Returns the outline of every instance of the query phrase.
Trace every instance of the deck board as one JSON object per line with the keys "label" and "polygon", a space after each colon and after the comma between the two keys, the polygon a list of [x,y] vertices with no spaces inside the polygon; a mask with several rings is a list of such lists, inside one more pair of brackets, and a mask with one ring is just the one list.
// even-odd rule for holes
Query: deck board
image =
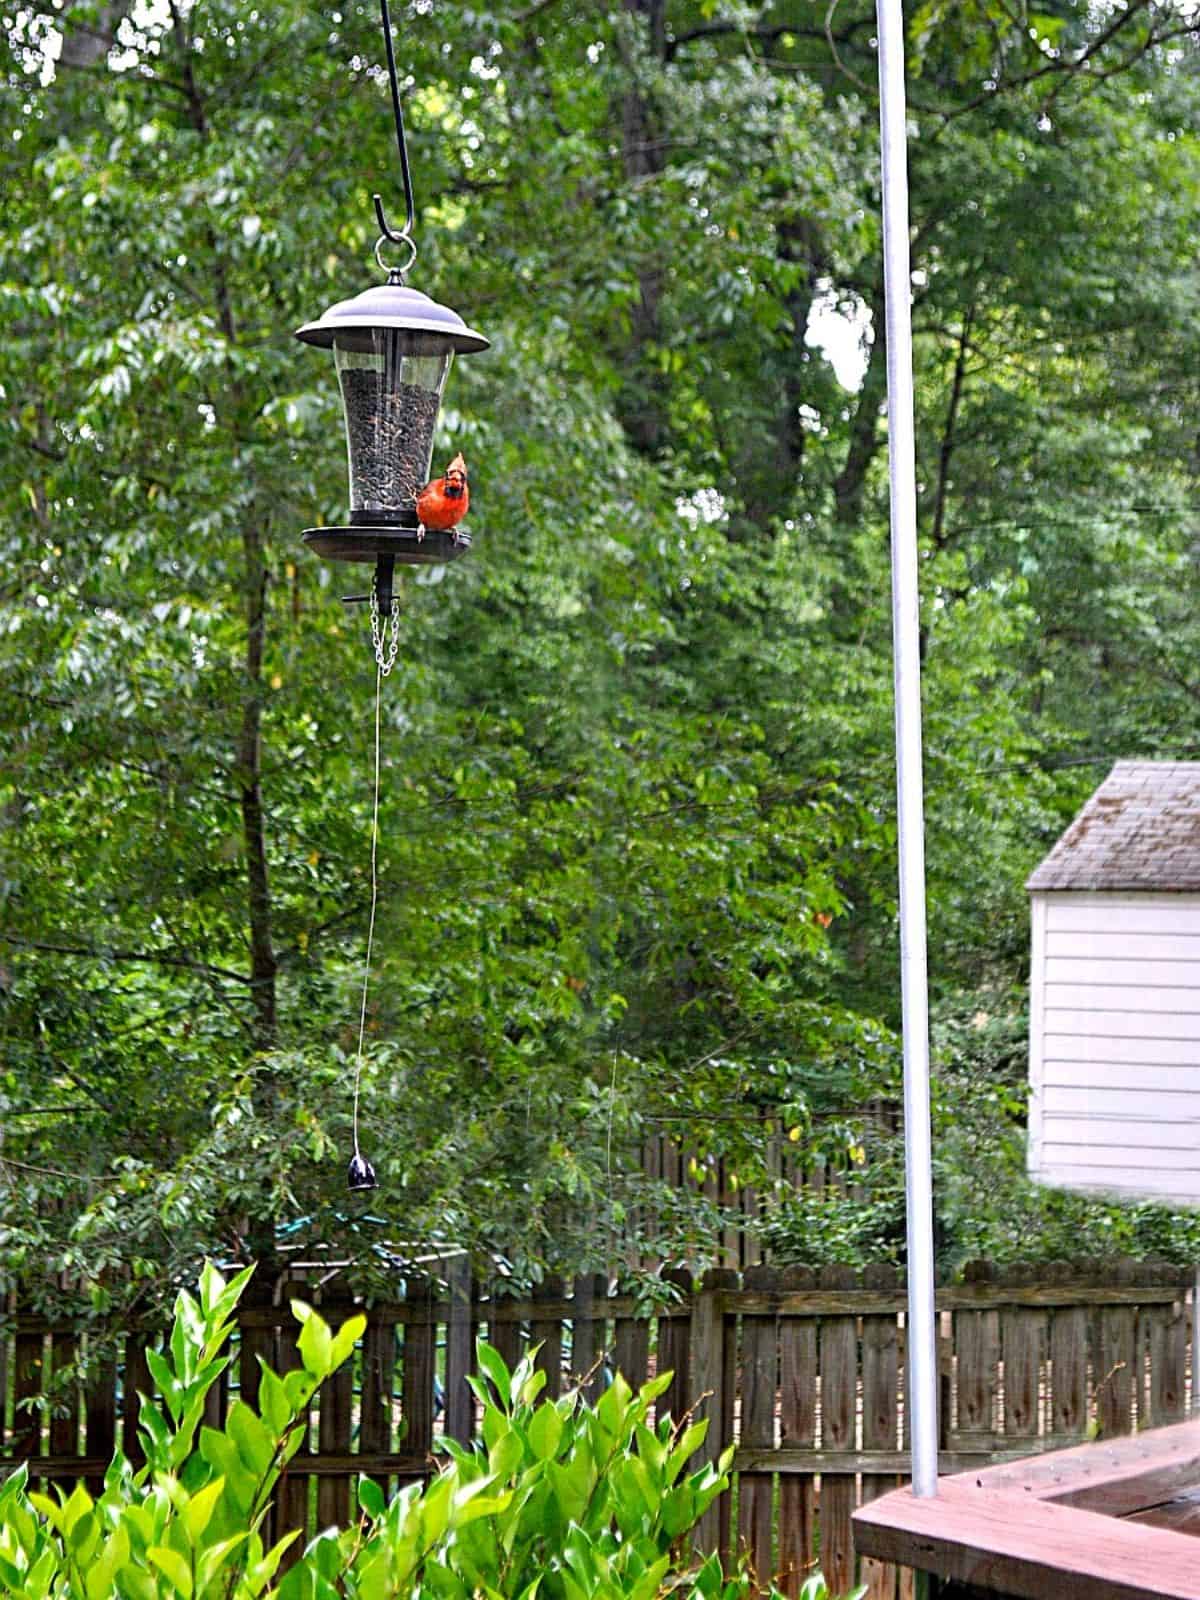
{"label": "deck board", "polygon": [[918,1499],[906,1488],[861,1507],[854,1520],[856,1544],[862,1553],[1006,1596],[1042,1600],[1200,1600],[1200,1563],[1194,1537],[1200,1533],[1200,1421],[1191,1421],[1127,1438],[1099,1442],[941,1479],[937,1498]]}
{"label": "deck board", "polygon": [[1047,1502],[1030,1495],[976,1487],[957,1479],[943,1480],[937,1498],[918,1499],[906,1488],[861,1507],[853,1520],[859,1552],[1024,1600],[1200,1600],[1200,1566],[1194,1541],[1185,1534]]}

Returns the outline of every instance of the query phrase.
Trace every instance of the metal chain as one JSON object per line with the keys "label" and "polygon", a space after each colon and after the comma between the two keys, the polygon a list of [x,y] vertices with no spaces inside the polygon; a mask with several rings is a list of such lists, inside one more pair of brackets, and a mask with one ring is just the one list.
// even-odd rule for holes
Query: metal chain
{"label": "metal chain", "polygon": [[372,639],[375,657],[381,674],[385,677],[389,675],[397,661],[399,638],[399,597],[393,593],[390,611],[390,641],[388,637],[388,625],[382,622],[376,585],[372,583],[369,602]]}

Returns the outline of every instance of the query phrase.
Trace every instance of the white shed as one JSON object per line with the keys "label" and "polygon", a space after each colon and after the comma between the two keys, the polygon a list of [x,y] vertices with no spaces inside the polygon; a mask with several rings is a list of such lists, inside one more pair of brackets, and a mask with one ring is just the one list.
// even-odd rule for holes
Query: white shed
{"label": "white shed", "polygon": [[1032,903],[1029,1161],[1030,1177],[1057,1187],[1200,1205],[1200,763],[1119,761],[1027,883]]}

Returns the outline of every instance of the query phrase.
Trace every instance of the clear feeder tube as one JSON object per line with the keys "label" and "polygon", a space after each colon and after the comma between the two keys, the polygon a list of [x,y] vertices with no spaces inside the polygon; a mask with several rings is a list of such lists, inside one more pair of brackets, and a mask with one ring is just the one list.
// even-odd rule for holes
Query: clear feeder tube
{"label": "clear feeder tube", "polygon": [[453,356],[448,350],[434,354],[412,353],[410,336],[401,330],[371,329],[338,337],[334,345],[336,367],[343,400],[348,451],[351,521],[358,524],[378,523],[416,526],[415,497],[429,479],[434,435],[443,389]]}

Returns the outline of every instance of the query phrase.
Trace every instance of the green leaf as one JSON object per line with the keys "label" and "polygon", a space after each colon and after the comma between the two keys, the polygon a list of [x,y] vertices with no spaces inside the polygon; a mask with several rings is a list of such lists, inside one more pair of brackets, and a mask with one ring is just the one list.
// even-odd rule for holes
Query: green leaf
{"label": "green leaf", "polygon": [[274,1459],[275,1442],[259,1418],[244,1402],[237,1400],[230,1406],[226,1426],[226,1433],[236,1446],[240,1457],[252,1474],[261,1479],[265,1475]]}
{"label": "green leaf", "polygon": [[184,1596],[184,1600],[190,1600],[193,1590],[192,1576],[188,1563],[180,1553],[166,1546],[158,1545],[149,1548],[146,1555],[150,1561],[163,1572],[175,1591]]}
{"label": "green leaf", "polygon": [[689,1424],[680,1435],[676,1444],[670,1454],[666,1469],[666,1481],[670,1483],[674,1482],[680,1470],[706,1437],[709,1425],[707,1418]]}
{"label": "green leaf", "polygon": [[210,1587],[231,1556],[245,1543],[249,1536],[248,1530],[242,1530],[223,1540],[204,1549],[197,1557],[197,1589],[202,1593]]}
{"label": "green leaf", "polygon": [[525,1456],[525,1447],[519,1434],[511,1427],[496,1442],[488,1452],[488,1472],[499,1480],[508,1479],[518,1468]]}
{"label": "green leaf", "polygon": [[275,1436],[280,1437],[292,1422],[294,1414],[285,1385],[263,1359],[259,1356],[260,1368],[259,1409]]}
{"label": "green leaf", "polygon": [[527,1430],[530,1446],[538,1459],[543,1460],[553,1457],[563,1434],[563,1421],[553,1403],[547,1402],[538,1407]]}
{"label": "green leaf", "polygon": [[87,1566],[84,1575],[87,1600],[111,1600],[111,1596],[118,1590],[116,1581],[118,1574],[123,1576],[130,1556],[130,1543],[128,1533],[123,1525],[118,1524],[114,1531],[102,1544]]}
{"label": "green leaf", "polygon": [[319,1380],[323,1380],[333,1368],[332,1354],[333,1346],[331,1334],[328,1326],[316,1312],[309,1310],[303,1320],[300,1334],[297,1343],[306,1371]]}
{"label": "green leaf", "polygon": [[224,1491],[225,1483],[224,1478],[218,1477],[193,1495],[181,1509],[181,1519],[193,1544],[199,1543],[211,1519],[217,1503]]}
{"label": "green leaf", "polygon": [[386,1504],[384,1494],[378,1483],[364,1474],[360,1474],[357,1480],[357,1497],[360,1508],[369,1518],[378,1519],[384,1514]]}
{"label": "green leaf", "polygon": [[78,1481],[62,1508],[62,1530],[68,1537],[72,1534],[81,1519],[91,1512],[94,1506],[94,1501],[82,1483]]}
{"label": "green leaf", "polygon": [[509,1371],[502,1357],[491,1345],[481,1338],[476,1343],[476,1359],[477,1365],[490,1381],[503,1408],[508,1411],[511,1401],[511,1383]]}
{"label": "green leaf", "polygon": [[347,1319],[332,1340],[328,1358],[330,1370],[336,1370],[352,1353],[355,1346],[366,1330],[366,1316],[359,1314]]}

